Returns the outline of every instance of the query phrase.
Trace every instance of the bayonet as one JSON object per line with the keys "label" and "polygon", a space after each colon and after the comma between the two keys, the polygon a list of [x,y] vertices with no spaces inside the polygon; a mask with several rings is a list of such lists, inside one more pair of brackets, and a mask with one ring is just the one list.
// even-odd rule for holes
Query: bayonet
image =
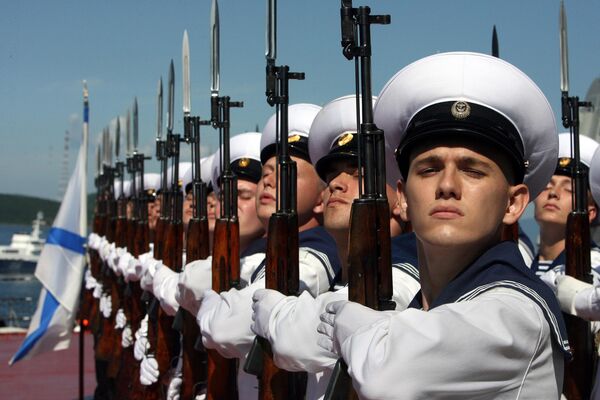
{"label": "bayonet", "polygon": [[[134,98],[133,113],[133,142],[134,152],[137,152],[138,148],[139,138],[138,115],[138,110],[137,97]],[[129,117],[129,112],[128,115]]]}
{"label": "bayonet", "polygon": [[211,10],[210,30],[211,46],[211,61],[210,65],[211,75],[211,97],[218,97],[220,88],[220,62],[219,58],[220,54],[219,29],[219,17],[218,4],[217,0],[213,0]]}
{"label": "bayonet", "polygon": [[276,35],[277,28],[276,21],[276,11],[277,13],[276,4],[276,0],[267,0],[266,31],[266,49],[265,54],[267,62],[273,61],[273,65],[276,59],[276,50],[277,46]]}
{"label": "bayonet", "polygon": [[184,117],[189,116],[191,112],[190,84],[189,46],[188,34],[186,29],[183,36],[182,53],[182,64],[183,100],[183,109]]}
{"label": "bayonet", "polygon": [[168,94],[167,117],[167,134],[171,134],[173,130],[174,108],[174,79],[175,81],[174,74],[174,67],[173,60],[171,60],[169,68]]}
{"label": "bayonet", "polygon": [[564,5],[564,2],[561,0],[560,5],[559,24],[560,28],[560,56],[561,60],[560,68],[560,77],[561,81],[560,86],[560,90],[564,93],[569,91],[569,80],[568,57],[567,25],[566,16]]}
{"label": "bayonet", "polygon": [[117,116],[116,124],[115,137],[115,157],[118,162],[119,157],[120,147],[120,116]]}
{"label": "bayonet", "polygon": [[162,127],[163,119],[162,121],[163,109],[163,89],[162,76],[159,80],[158,84],[157,95],[157,140],[161,140],[162,136]]}
{"label": "bayonet", "polygon": [[96,168],[97,174],[96,173],[97,178],[102,172],[101,157],[101,143],[98,143],[96,155]]}
{"label": "bayonet", "polygon": [[131,156],[132,152],[131,141],[131,114],[129,109],[127,110],[126,119],[126,156]]}
{"label": "bayonet", "polygon": [[493,27],[492,42],[492,56],[499,58],[499,49],[498,38],[495,24]]}

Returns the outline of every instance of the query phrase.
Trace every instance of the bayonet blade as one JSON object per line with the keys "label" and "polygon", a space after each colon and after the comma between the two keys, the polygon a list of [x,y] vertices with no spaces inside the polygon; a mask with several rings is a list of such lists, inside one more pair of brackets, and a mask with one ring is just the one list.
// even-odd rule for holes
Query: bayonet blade
{"label": "bayonet blade", "polygon": [[100,175],[102,171],[101,170],[102,167],[101,162],[101,143],[98,143],[96,155],[96,176],[98,176]]}
{"label": "bayonet blade", "polygon": [[109,161],[108,148],[109,147],[108,138],[109,133],[107,127],[105,127],[103,133],[103,162],[105,165],[109,165]]}
{"label": "bayonet blade", "polygon": [[163,109],[163,89],[162,76],[159,80],[158,84],[157,95],[157,140],[160,140],[162,136],[162,127],[163,119],[162,121]]}
{"label": "bayonet blade", "polygon": [[138,110],[137,97],[134,97],[133,114],[133,141],[134,151],[136,151],[137,153],[139,140],[138,114]]}
{"label": "bayonet blade", "polygon": [[277,29],[276,22],[276,0],[267,0],[266,31],[266,49],[265,54],[267,61],[276,59],[276,33]]}
{"label": "bayonet blade", "polygon": [[499,49],[498,38],[495,24],[493,27],[492,42],[492,56],[499,58]]}
{"label": "bayonet blade", "polygon": [[560,7],[559,25],[560,27],[560,55],[561,59],[560,70],[561,75],[560,76],[561,81],[560,86],[562,92],[569,92],[569,80],[568,57],[567,25],[566,16],[564,6],[564,2],[561,0]]}
{"label": "bayonet blade", "polygon": [[117,160],[119,159],[120,145],[120,116],[117,116],[116,124],[115,137],[115,159]]}
{"label": "bayonet blade", "polygon": [[173,129],[174,99],[174,67],[173,60],[171,60],[169,68],[168,97],[167,121],[167,133],[171,133]]}
{"label": "bayonet blade", "polygon": [[126,119],[126,156],[130,156],[132,154],[131,131],[131,114],[129,109],[127,110]]}
{"label": "bayonet blade", "polygon": [[189,115],[191,111],[190,84],[189,45],[188,34],[186,29],[183,36],[182,53],[182,64],[183,72],[182,70],[183,93],[183,111],[184,115]]}
{"label": "bayonet blade", "polygon": [[107,141],[108,147],[107,151],[108,157],[108,165],[112,166],[112,162],[113,146],[113,141],[110,135],[110,131],[108,127],[107,130]]}
{"label": "bayonet blade", "polygon": [[211,10],[210,32],[211,42],[211,61],[210,65],[211,73],[211,96],[218,96],[220,88],[220,61],[219,59],[220,55],[219,32],[219,16],[217,0],[213,0]]}

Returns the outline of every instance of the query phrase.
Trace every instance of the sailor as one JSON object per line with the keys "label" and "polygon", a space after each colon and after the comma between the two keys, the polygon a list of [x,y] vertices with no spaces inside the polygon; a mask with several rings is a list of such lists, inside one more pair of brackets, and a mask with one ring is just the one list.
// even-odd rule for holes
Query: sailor
{"label": "sailor", "polygon": [[[295,104],[288,107],[288,128],[289,154],[297,165],[297,211],[299,231],[299,265],[300,291],[307,291],[314,297],[331,289],[340,270],[340,266],[334,241],[320,225],[322,214],[322,206],[321,193],[325,186],[319,177],[310,161],[308,150],[308,138],[310,125],[321,107],[310,104]],[[244,263],[241,269],[241,280],[246,288],[230,290],[219,294],[211,290],[205,291],[197,318],[205,347],[215,349],[225,358],[239,358],[242,365],[255,337],[251,329],[252,319],[252,296],[256,290],[265,286],[265,257]],[[270,216],[277,210],[276,200],[276,142],[277,116],[273,115],[266,123],[261,140],[261,151],[262,173],[256,197],[256,210],[264,228],[268,229]],[[240,367],[238,381],[240,398],[256,398],[256,377],[245,374]]]}
{"label": "sailor", "polygon": [[[593,283],[584,282],[565,274],[563,264],[562,268],[552,269],[545,273],[541,278],[545,282],[553,289],[556,294],[563,312],[582,318],[589,321],[600,321],[600,265],[594,263],[595,255],[593,249],[591,254]],[[600,201],[600,150],[596,149],[589,165],[589,179],[590,189],[593,200],[596,204]],[[595,384],[591,398],[596,399],[600,399],[600,374],[597,372]],[[597,336],[599,327],[597,322],[591,325],[593,330]],[[586,141],[585,137],[580,136],[582,142]],[[583,160],[583,150],[581,154]]]}
{"label": "sailor", "polygon": [[[358,138],[356,134],[356,97],[352,95],[336,99],[325,105],[317,115],[310,128],[309,147],[310,157],[315,163],[317,172],[327,186],[323,193],[323,225],[336,241],[338,255],[342,263],[342,278],[330,292],[323,293],[315,298],[306,291],[299,296],[285,296],[276,290],[260,289],[254,293],[252,332],[269,340],[272,346],[274,362],[278,367],[290,371],[309,371],[306,395],[308,399],[322,398],[337,357],[334,353],[326,351],[317,344],[319,317],[325,310],[325,305],[332,301],[348,299],[347,276],[348,264],[347,260],[351,207],[359,192],[358,169]],[[400,224],[393,215],[390,219],[390,233],[396,237],[394,249],[398,250],[392,256],[394,261],[392,276],[396,309],[405,309],[419,289],[417,264],[416,243],[414,234],[399,236],[401,232]],[[388,180],[395,182],[399,179],[399,172],[395,164],[393,152],[389,150],[386,155]],[[387,194],[391,209],[397,204],[395,191],[388,183]]]}
{"label": "sailor", "polygon": [[[256,132],[246,132],[232,137],[230,141],[230,166],[238,178],[237,183],[238,196],[237,201],[240,232],[240,245],[241,257],[253,257],[257,252],[260,259],[264,258],[266,241],[263,239],[264,229],[256,213],[255,200],[258,182],[261,175],[260,152],[260,142],[261,134]],[[197,260],[185,265],[181,273],[176,273],[158,261],[155,265],[154,274],[146,280],[152,280],[152,290],[162,309],[169,315],[174,316],[181,305],[188,310],[192,309],[195,316],[200,305],[199,301],[196,297],[196,293],[210,288],[211,281],[212,257],[202,260]],[[218,150],[211,159],[211,165],[204,165],[209,173],[203,172],[203,179],[210,179],[212,187],[219,188],[221,170],[219,161],[221,156]],[[142,380],[147,384],[151,384],[157,381],[159,376],[158,366],[153,360],[144,363],[140,372]],[[181,380],[173,382],[169,389],[170,394],[178,392]],[[177,297],[179,281],[186,289],[182,297]],[[209,231],[214,231],[214,222],[211,228],[209,223]]]}
{"label": "sailor", "polygon": [[356,303],[343,301],[330,303],[321,317],[319,345],[344,357],[356,391],[361,398],[394,399],[440,398],[449,399],[479,398],[559,399],[561,393],[564,363],[569,349],[563,321],[556,298],[524,263],[515,242],[501,240],[503,226],[515,223],[533,198],[543,189],[553,173],[558,150],[558,142],[553,111],[539,88],[522,72],[504,60],[478,53],[442,53],[416,61],[398,72],[384,87],[375,106],[374,115],[376,124],[384,130],[389,145],[396,149],[397,160],[403,179],[397,182],[402,218],[410,222],[416,234],[421,288],[406,311],[378,312]]}
{"label": "sailor", "polygon": [[159,216],[160,218],[161,198],[162,198],[161,191],[161,176],[157,173],[144,173],[144,186],[143,190],[146,197],[148,210],[148,221],[150,232],[151,242],[153,242],[154,232]]}
{"label": "sailor", "polygon": [[[571,178],[574,166],[574,161],[571,157],[571,136],[568,132],[559,134],[559,157],[554,174],[544,189],[534,201],[535,209],[535,217],[540,229],[540,236],[539,251],[532,264],[532,268],[540,277],[548,271],[555,270],[545,277],[551,282],[556,273],[564,273],[566,259],[565,246],[567,219],[572,210],[573,198],[572,182]],[[588,174],[591,161],[598,144],[595,140],[585,136],[580,136],[580,154],[581,168]],[[588,186],[586,189],[589,220],[590,224],[598,224],[598,210]],[[600,248],[592,241],[591,248],[591,264],[593,268],[600,267]]]}

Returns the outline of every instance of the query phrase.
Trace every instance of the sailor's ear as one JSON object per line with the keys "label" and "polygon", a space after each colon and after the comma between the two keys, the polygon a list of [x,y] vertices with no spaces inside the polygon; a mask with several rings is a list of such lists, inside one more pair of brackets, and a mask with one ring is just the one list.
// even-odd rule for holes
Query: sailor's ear
{"label": "sailor's ear", "polygon": [[509,194],[508,198],[507,205],[503,219],[502,223],[509,225],[516,223],[524,212],[529,202],[529,191],[527,186],[523,184],[517,184],[509,187]]}
{"label": "sailor's ear", "polygon": [[396,193],[398,201],[398,206],[396,211],[399,215],[402,220],[406,222],[410,221],[408,214],[408,207],[404,191],[406,186],[402,180],[397,180],[397,191]]}

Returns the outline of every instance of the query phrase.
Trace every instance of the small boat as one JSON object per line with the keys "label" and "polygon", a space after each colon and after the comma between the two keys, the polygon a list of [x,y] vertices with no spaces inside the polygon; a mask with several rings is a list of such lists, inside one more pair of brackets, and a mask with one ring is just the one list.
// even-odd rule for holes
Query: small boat
{"label": "small boat", "polygon": [[43,246],[46,240],[41,236],[41,226],[46,225],[41,211],[37,213],[36,219],[32,223],[32,229],[31,233],[16,233],[12,235],[11,243],[8,245],[0,245],[0,274],[33,274]]}

